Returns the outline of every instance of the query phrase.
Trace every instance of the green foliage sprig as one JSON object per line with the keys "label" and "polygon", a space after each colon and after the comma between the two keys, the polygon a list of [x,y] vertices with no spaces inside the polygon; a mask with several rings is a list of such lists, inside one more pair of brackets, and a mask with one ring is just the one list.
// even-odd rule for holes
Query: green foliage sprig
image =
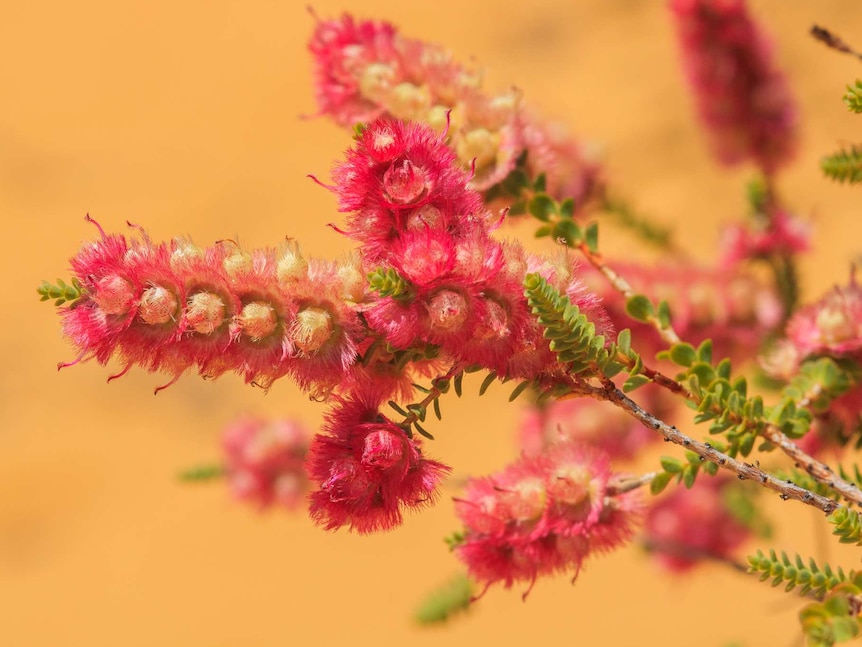
{"label": "green foliage sprig", "polygon": [[475,594],[475,588],[472,582],[464,575],[459,575],[434,590],[425,598],[417,609],[414,616],[416,622],[422,625],[440,624],[450,620],[452,616],[467,611]]}
{"label": "green foliage sprig", "polygon": [[[771,578],[771,586],[776,587],[784,583],[786,593],[798,588],[801,596],[809,595],[821,601],[829,591],[839,584],[845,581],[848,577],[840,566],[836,571],[828,564],[819,567],[813,558],[809,559],[807,567],[802,558],[798,555],[791,559],[786,553],[782,551],[780,558],[772,548],[767,555],[760,550],[754,555],[747,556],[750,574],[760,574],[759,581],[765,581]],[[855,573],[851,572],[849,577],[855,577]]]}
{"label": "green foliage sprig", "polygon": [[630,347],[630,331],[621,332],[616,343],[607,342],[603,336],[596,334],[595,325],[564,295],[537,273],[527,274],[524,281],[525,295],[533,313],[544,330],[543,336],[550,341],[550,349],[555,352],[560,362],[566,364],[568,374],[574,376],[579,375],[613,377],[630,365],[630,377],[622,389],[631,391],[650,380],[640,373],[643,367],[638,354]]}
{"label": "green foliage sprig", "polygon": [[71,284],[66,284],[63,280],[58,278],[56,285],[52,284],[47,281],[43,280],[37,290],[41,297],[40,301],[45,301],[53,299],[55,306],[60,306],[68,302],[73,306],[85,294],[85,290],[77,278],[71,278]]}
{"label": "green foliage sprig", "polygon": [[413,289],[410,283],[399,274],[395,268],[377,268],[369,273],[367,277],[369,282],[370,289],[377,292],[382,297],[390,297],[396,300],[410,300],[413,296]]}
{"label": "green foliage sprig", "polygon": [[840,543],[851,544],[858,546],[862,546],[862,514],[848,508],[841,507],[837,509],[827,517],[827,521],[835,526],[833,534],[839,537]]}
{"label": "green foliage sprig", "polygon": [[847,86],[847,90],[842,99],[850,111],[856,113],[862,113],[862,80],[857,79],[854,84]]}
{"label": "green foliage sprig", "polygon": [[831,155],[826,156],[821,159],[821,168],[824,174],[830,178],[839,182],[853,184],[862,182],[862,146],[855,145],[847,149],[842,149]]}

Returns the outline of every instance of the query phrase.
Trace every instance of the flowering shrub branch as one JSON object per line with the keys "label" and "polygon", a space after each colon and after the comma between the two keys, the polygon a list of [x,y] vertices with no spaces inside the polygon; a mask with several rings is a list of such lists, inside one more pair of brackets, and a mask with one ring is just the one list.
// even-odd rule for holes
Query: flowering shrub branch
{"label": "flowering shrub branch", "polygon": [[[451,467],[426,455],[428,410],[442,421],[441,399],[450,392],[461,398],[464,374],[483,373],[480,396],[495,382],[515,384],[509,399],[529,398],[522,455],[497,473],[470,479],[453,502],[461,527],[447,541],[468,572],[428,601],[418,620],[442,622],[496,583],[531,589],[538,578],[564,572],[575,580],[587,559],[631,541],[643,525],[643,543],[670,572],[683,573],[705,558],[743,569],[732,553],[746,538],[767,528],[747,484],[821,510],[842,543],[862,545],[860,467],[832,468],[823,456],[862,440],[862,290],[854,280],[800,309],[796,259],[808,246],[809,228],[788,212],[776,192],[775,178],[795,152],[797,114],[787,80],[773,61],[771,45],[741,0],[670,0],[687,75],[712,152],[722,165],[753,164],[761,176],[748,187],[749,219],[728,227],[715,265],[698,264],[664,228],[639,217],[609,189],[610,178],[577,142],[527,109],[520,91],[487,91],[479,71],[462,66],[438,46],[402,36],[391,24],[353,19],[317,20],[311,42],[319,113],[352,130],[353,141],[322,186],[333,193],[345,220],[332,228],[356,243],[353,252],[337,260],[307,258],[293,238],[269,248],[249,250],[228,239],[203,248],[182,237],[158,243],[135,225],[131,236],[100,232],[71,259],[72,279],[39,285],[38,294],[57,305],[64,333],[79,354],[73,362],[120,360],[119,377],[135,366],[169,375],[168,386],[191,369],[208,378],[231,372],[264,389],[284,377],[327,406],[324,424],[312,438],[294,421],[241,420],[225,429],[222,462],[184,472],[184,481],[227,479],[236,497],[262,507],[295,508],[307,499],[311,519],[324,528],[369,533],[394,529],[406,514],[434,503]],[[828,645],[858,635],[862,590],[859,574],[760,551],[748,560],[748,570],[815,598],[799,615],[811,645]],[[659,267],[608,260],[598,248],[608,215],[664,251]],[[661,469],[635,476],[621,467],[657,438],[684,448],[684,458],[661,457]],[[550,255],[534,254],[499,233],[510,222],[529,218],[538,221],[536,236],[554,241]],[[731,368],[754,356],[779,390],[749,394],[749,380]],[[862,162],[854,150],[823,161],[827,175],[854,183]],[[822,28],[815,35],[835,49],[853,51]],[[679,426],[706,424],[710,442]],[[676,403],[694,410],[691,421],[677,422]],[[844,98],[858,112],[858,81]],[[774,463],[782,454],[795,465],[789,471]]]}

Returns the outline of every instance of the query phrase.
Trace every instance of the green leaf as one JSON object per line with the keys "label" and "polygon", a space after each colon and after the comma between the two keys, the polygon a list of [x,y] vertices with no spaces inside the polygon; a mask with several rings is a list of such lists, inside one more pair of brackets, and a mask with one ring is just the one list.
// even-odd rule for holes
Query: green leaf
{"label": "green leaf", "polygon": [[511,402],[518,398],[518,397],[526,388],[532,384],[532,381],[526,380],[517,385],[510,395],[507,401]]}
{"label": "green leaf", "polygon": [[413,426],[421,435],[430,440],[434,440],[434,436],[428,432],[417,422],[413,422]]}
{"label": "green leaf", "polygon": [[652,495],[656,495],[662,492],[673,478],[672,474],[668,472],[658,472],[650,483],[650,491]]}
{"label": "green leaf", "polygon": [[671,319],[670,306],[666,300],[660,300],[657,311],[657,317],[661,327],[664,328],[671,328]]}
{"label": "green leaf", "polygon": [[409,414],[394,401],[390,400],[388,403],[389,406],[402,416],[407,417]]}
{"label": "green leaf", "polygon": [[556,224],[553,230],[553,239],[564,241],[566,245],[572,247],[578,243],[582,238],[581,228],[572,220],[562,220]]}
{"label": "green leaf", "polygon": [[533,190],[536,192],[546,192],[546,174],[542,171],[536,178],[533,185]]}
{"label": "green leaf", "polygon": [[633,391],[650,382],[651,380],[647,377],[643,375],[635,375],[628,378],[624,383],[622,387],[623,392],[626,393]]}
{"label": "green leaf", "polygon": [[178,475],[179,480],[185,482],[201,482],[224,478],[227,474],[227,470],[223,465],[217,464],[212,464],[208,465],[202,465],[184,470]]}
{"label": "green leaf", "polygon": [[521,194],[523,190],[529,187],[530,183],[527,173],[522,168],[515,168],[500,184],[505,191],[513,196],[517,196]]}
{"label": "green leaf", "polygon": [[497,377],[496,371],[491,371],[485,378],[480,386],[479,395],[482,396],[487,390]]}
{"label": "green leaf", "polygon": [[407,405],[408,412],[414,416],[419,420],[424,422],[426,418],[427,412],[426,407],[420,404],[416,403],[411,404]]}
{"label": "green leaf", "polygon": [[691,489],[695,482],[698,470],[698,466],[687,466],[683,472],[682,480],[684,485],[687,489]]}
{"label": "green leaf", "polygon": [[664,456],[660,458],[660,464],[665,471],[672,474],[676,474],[682,472],[684,468],[683,462],[676,458]]}
{"label": "green leaf", "polygon": [[638,294],[628,298],[626,305],[626,311],[629,316],[638,321],[643,322],[649,322],[654,316],[654,309],[650,300],[644,295]]}
{"label": "green leaf", "polygon": [[534,217],[544,222],[549,222],[552,215],[557,214],[557,204],[551,197],[544,193],[539,193],[531,198],[527,206],[529,213]]}
{"label": "green leaf", "polygon": [[709,339],[705,339],[700,345],[697,350],[698,359],[702,362],[709,364],[711,364],[712,360],[712,341]]}
{"label": "green leaf", "polygon": [[857,79],[853,85],[847,85],[847,91],[842,98],[850,111],[856,113],[862,113],[862,81]]}
{"label": "green leaf", "polygon": [[592,221],[586,228],[584,236],[585,243],[590,251],[594,253],[598,253],[598,224]]}
{"label": "green leaf", "polygon": [[692,345],[685,343],[680,343],[672,346],[669,352],[671,361],[680,366],[687,367],[692,366],[697,359],[697,353]]}
{"label": "green leaf", "polygon": [[453,616],[468,609],[474,595],[474,587],[470,580],[464,575],[460,575],[430,593],[417,609],[414,617],[416,622],[422,625],[441,624],[446,622]]}
{"label": "green leaf", "polygon": [[526,212],[526,204],[524,200],[519,200],[510,205],[507,215],[512,217],[524,215]]}
{"label": "green leaf", "polygon": [[572,219],[575,209],[575,203],[574,199],[570,198],[565,198],[560,204],[560,214],[562,218],[568,219]]}
{"label": "green leaf", "polygon": [[616,342],[618,349],[623,355],[628,356],[631,349],[631,329],[624,329],[618,333]]}

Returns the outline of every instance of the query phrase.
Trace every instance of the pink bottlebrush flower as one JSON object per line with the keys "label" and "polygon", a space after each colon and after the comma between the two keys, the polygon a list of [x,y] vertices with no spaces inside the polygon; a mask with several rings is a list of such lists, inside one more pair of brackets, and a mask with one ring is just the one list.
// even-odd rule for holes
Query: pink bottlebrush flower
{"label": "pink bottlebrush flower", "polygon": [[346,14],[340,20],[319,20],[309,46],[314,58],[317,100],[320,112],[347,126],[384,116],[403,120],[425,122],[437,132],[447,132],[459,166],[471,174],[471,187],[483,191],[500,182],[512,171],[525,150],[531,171],[549,173],[549,187],[557,197],[575,197],[580,205],[596,188],[596,166],[585,161],[577,144],[540,124],[537,120],[524,118],[520,94],[515,89],[493,94],[481,90],[481,73],[462,67],[444,50],[432,44],[402,36],[388,23],[359,21]]}
{"label": "pink bottlebrush flower", "polygon": [[831,402],[826,411],[816,411],[809,430],[802,438],[795,441],[799,447],[809,455],[823,458],[827,453],[839,457],[847,446],[857,441],[862,430],[862,386],[857,385]]}
{"label": "pink bottlebrush flower", "polygon": [[734,225],[729,227],[723,232],[722,249],[722,265],[732,267],[744,260],[760,258],[768,258],[775,255],[784,256],[791,256],[808,250],[810,246],[810,225],[780,210],[760,227]]}
{"label": "pink bottlebrush flower", "polygon": [[700,118],[707,130],[714,153],[722,163],[732,164],[751,159],[769,174],[790,160],[796,146],[796,108],[784,76],[774,63],[770,44],[760,28],[749,15],[744,0],[670,0],[670,7],[675,19],[687,77],[695,95]]}
{"label": "pink bottlebrush flower", "polygon": [[852,274],[848,286],[837,286],[814,304],[799,309],[787,324],[786,336],[796,349],[800,358],[815,354],[859,357],[862,349],[862,290]]}
{"label": "pink bottlebrush flower", "polygon": [[741,523],[728,509],[722,494],[723,489],[734,483],[729,478],[701,476],[691,489],[676,488],[668,495],[654,502],[647,513],[644,530],[645,541],[661,566],[673,572],[681,573],[691,569],[702,559],[728,559],[739,546],[751,535],[751,531]]}
{"label": "pink bottlebrush flower", "polygon": [[86,244],[72,262],[73,272],[84,287],[84,296],[62,311],[64,333],[80,351],[79,360],[93,358],[103,364],[116,355],[125,365],[123,373],[133,365],[171,374],[174,380],[192,366],[211,378],[232,370],[243,375],[247,381],[266,387],[280,377],[290,373],[306,390],[325,394],[341,381],[357,357],[357,351],[366,333],[357,311],[365,297],[364,278],[357,257],[345,263],[331,264],[305,261],[295,246],[247,252],[235,243],[226,240],[204,250],[184,240],[156,244],[144,236],[130,242],[121,236],[102,234],[102,240]]}
{"label": "pink bottlebrush flower", "polygon": [[456,512],[466,528],[456,550],[460,559],[465,562],[471,577],[488,585],[501,581],[507,589],[518,580],[533,583],[538,576],[561,571],[578,572],[583,561],[593,550],[607,550],[627,539],[638,513],[634,495],[629,499],[616,502],[607,496],[607,487],[610,476],[609,461],[606,455],[572,443],[563,443],[549,447],[542,455],[523,457],[495,475],[469,481],[463,497],[456,499]]}
{"label": "pink bottlebrush flower", "polygon": [[303,466],[308,447],[309,435],[302,425],[293,420],[265,420],[257,418],[242,418],[227,427],[223,434],[222,443],[225,454],[226,472],[232,491],[238,499],[257,503],[261,508],[276,505],[292,510],[298,508],[304,500],[310,485]]}
{"label": "pink bottlebrush flower", "polygon": [[364,129],[355,146],[347,151],[345,161],[335,166],[333,173],[334,185],[331,189],[338,195],[340,211],[351,212],[347,219],[347,234],[363,244],[363,255],[372,260],[386,258],[391,255],[390,245],[408,230],[433,229],[447,231],[455,235],[475,221],[486,218],[480,194],[467,188],[469,177],[454,165],[454,155],[441,138],[426,125],[379,118]]}
{"label": "pink bottlebrush flower", "polygon": [[365,286],[358,257],[354,256],[341,263],[324,262],[314,259],[308,261],[305,276],[298,277],[292,286],[291,294],[298,304],[295,316],[287,331],[287,337],[294,348],[293,359],[290,365],[291,374],[300,386],[314,394],[325,394],[342,383],[358,357],[358,343],[366,335],[356,304],[365,300]]}
{"label": "pink bottlebrush flower", "polygon": [[[401,277],[411,284],[410,294],[381,299],[366,308],[365,314],[371,328],[378,332],[397,348],[405,348],[419,344],[435,344],[448,356],[463,357],[467,348],[472,348],[473,332],[487,320],[486,307],[491,307],[483,292],[503,266],[503,253],[501,245],[490,238],[484,230],[474,227],[464,232],[460,240],[454,238],[447,230],[427,229],[406,232],[400,240],[391,246],[392,254],[390,261]],[[519,294],[522,290],[519,284],[516,289]]]}
{"label": "pink bottlebrush flower", "polygon": [[[565,400],[555,400],[542,407],[530,407],[523,410],[519,427],[519,437],[522,450],[528,455],[538,455],[552,444],[576,442],[598,448],[614,460],[632,460],[646,446],[658,440],[659,436],[622,411],[601,402],[586,398],[574,398]],[[639,391],[645,408],[665,420],[671,412],[671,404],[665,396],[665,392],[657,387],[648,385]]]}
{"label": "pink bottlebrush flower", "polygon": [[395,47],[396,30],[390,23],[366,21],[357,22],[350,15],[345,15],[339,20],[318,21],[314,34],[308,46],[315,60],[315,91],[321,114],[329,115],[342,125],[350,125],[375,118],[383,111],[379,103],[379,97],[402,76],[400,57]]}
{"label": "pink bottlebrush flower", "polygon": [[355,392],[350,398],[339,399],[328,413],[324,433],[314,436],[306,465],[311,479],[320,488],[311,494],[310,512],[313,519],[328,530],[346,526],[360,533],[391,529],[401,523],[403,509],[415,509],[428,504],[436,498],[438,485],[449,470],[445,465],[423,457],[418,439],[408,437],[405,430],[378,412],[380,397]]}

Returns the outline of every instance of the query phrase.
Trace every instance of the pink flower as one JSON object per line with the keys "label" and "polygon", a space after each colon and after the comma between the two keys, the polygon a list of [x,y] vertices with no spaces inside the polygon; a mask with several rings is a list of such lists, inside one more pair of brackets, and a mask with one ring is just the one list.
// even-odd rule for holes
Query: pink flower
{"label": "pink flower", "polygon": [[607,550],[630,538],[639,507],[631,493],[613,498],[606,496],[610,473],[607,455],[571,443],[561,443],[550,447],[541,455],[523,457],[497,474],[469,481],[464,496],[456,500],[456,512],[466,528],[456,550],[472,577],[489,585],[500,581],[508,589],[516,581],[534,582],[537,577],[559,571],[577,572],[591,550]]}
{"label": "pink flower", "polygon": [[670,0],[670,7],[674,15],[686,73],[695,95],[700,118],[707,130],[714,153],[722,163],[733,164],[749,159],[758,165],[769,174],[790,160],[796,145],[796,108],[783,74],[774,64],[770,45],[759,27],[750,16],[743,0]]}
{"label": "pink flower", "polygon": [[656,501],[650,508],[647,514],[644,531],[647,544],[661,566],[673,572],[681,573],[691,569],[701,560],[707,558],[727,559],[750,535],[750,530],[739,522],[729,511],[722,495],[723,489],[734,482],[726,478],[701,476],[691,489],[676,488],[668,495]]}
{"label": "pink flower", "polygon": [[351,397],[338,400],[328,414],[324,433],[314,436],[306,464],[311,480],[320,488],[310,495],[310,514],[314,520],[329,530],[346,526],[360,533],[388,530],[401,524],[403,510],[420,508],[436,499],[438,485],[449,470],[445,465],[423,457],[418,439],[408,437],[405,430],[378,412],[379,398],[368,394],[354,393]]}
{"label": "pink flower", "polygon": [[784,256],[791,256],[808,250],[810,246],[810,226],[783,211],[778,211],[760,227],[734,225],[727,228],[724,233],[722,243],[722,264],[727,267],[732,267],[741,261],[758,258],[768,258],[775,255]]}
{"label": "pink flower", "polygon": [[480,195],[468,188],[469,176],[454,165],[455,156],[441,138],[426,125],[379,118],[368,125],[353,147],[345,153],[346,160],[336,165],[333,171],[333,191],[338,195],[340,211],[351,212],[347,219],[347,235],[363,244],[363,255],[370,260],[386,259],[394,253],[390,246],[407,232],[430,229],[448,232],[458,238],[462,231],[487,218]]}
{"label": "pink flower", "polygon": [[[452,59],[448,52],[432,44],[403,36],[389,23],[356,20],[348,14],[339,19],[319,21],[309,46],[313,55],[319,113],[328,115],[341,125],[347,126],[384,117],[425,123],[437,132],[448,132],[450,146],[460,168],[470,172],[470,186],[482,192],[505,179],[526,151],[529,171],[548,173],[549,189],[558,197],[574,197],[580,205],[597,189],[597,165],[585,160],[577,143],[552,129],[524,116],[519,92],[511,90],[491,94],[481,89],[482,73],[463,67]],[[408,163],[399,162],[393,184],[408,194],[422,186],[423,177]],[[364,210],[362,216],[369,217],[373,210]]]}
{"label": "pink flower", "polygon": [[222,440],[226,461],[227,478],[234,493],[239,499],[254,502],[263,508],[275,504],[292,510],[298,508],[310,487],[303,466],[308,446],[309,434],[298,422],[286,419],[269,421],[257,418],[245,418],[236,421],[225,429]]}
{"label": "pink flower", "polygon": [[[646,428],[623,411],[589,398],[575,398],[564,400],[555,400],[541,407],[529,407],[522,412],[519,431],[520,444],[524,452],[530,455],[540,455],[549,445],[576,442],[600,449],[613,460],[632,460],[645,447],[658,439],[658,435]],[[655,415],[665,420],[672,410],[661,389],[648,385],[639,391],[644,406]]]}
{"label": "pink flower", "polygon": [[359,315],[357,301],[365,300],[364,273],[355,257],[343,263],[307,262],[294,246],[248,252],[232,241],[224,241],[204,250],[181,238],[168,243],[154,243],[145,235],[131,242],[121,235],[103,235],[101,240],[86,244],[72,262],[73,272],[86,291],[82,299],[61,310],[64,332],[80,352],[79,360],[93,358],[103,364],[116,355],[125,366],[123,373],[133,365],[169,373],[176,379],[186,370],[195,366],[204,376],[216,377],[231,370],[242,374],[246,381],[266,387],[281,376],[291,374],[301,386],[314,394],[325,393],[337,386],[356,360],[358,349],[366,333]]}
{"label": "pink flower", "polygon": [[797,311],[787,324],[786,335],[797,351],[800,359],[815,354],[821,354],[835,356],[851,356],[859,358],[862,347],[862,290],[852,275],[848,286],[837,286],[814,304],[804,307]]}

